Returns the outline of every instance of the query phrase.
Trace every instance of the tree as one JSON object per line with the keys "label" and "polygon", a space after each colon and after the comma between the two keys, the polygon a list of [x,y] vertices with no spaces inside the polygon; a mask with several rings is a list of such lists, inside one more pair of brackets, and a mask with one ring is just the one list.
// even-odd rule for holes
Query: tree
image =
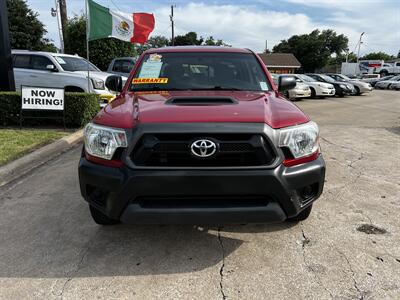
{"label": "tree", "polygon": [[214,40],[213,36],[209,36],[211,37],[206,38],[204,41],[203,45],[214,46],[226,46],[230,47],[231,45],[226,44],[226,43],[222,41],[224,40],[218,39],[219,40]]}
{"label": "tree", "polygon": [[303,69],[307,72],[314,72],[316,69],[321,68],[327,64],[332,54],[336,54],[337,57],[340,57],[344,51],[348,49],[348,38],[342,34],[339,35],[332,30],[324,30],[321,32],[318,30],[314,30],[309,34],[295,35],[286,40],[282,40],[279,44],[273,47],[273,52],[289,53],[293,53],[301,63]]}
{"label": "tree", "polygon": [[143,45],[138,46],[137,48],[138,54],[140,54],[145,51],[152,48],[158,48],[168,46],[170,43],[169,39],[163,36],[153,36],[155,37],[150,37],[148,41]]}
{"label": "tree", "polygon": [[[102,70],[106,70],[109,64],[113,58],[129,56],[133,57],[137,55],[134,44],[116,39],[112,38],[106,38],[104,39],[95,40],[89,42],[90,57],[90,61]],[[66,35],[69,43],[66,45],[65,52],[71,54],[77,54],[82,57],[86,57],[86,20],[84,16],[76,16],[68,21],[66,31]]]}
{"label": "tree", "polygon": [[11,47],[15,49],[20,49],[42,51],[47,51],[56,52],[57,49],[51,41],[43,36],[47,33],[47,32],[43,24],[38,20],[38,14],[29,8],[24,0],[7,0],[7,9],[8,13]]}
{"label": "tree", "polygon": [[188,32],[187,34],[183,35],[179,35],[174,38],[174,45],[178,46],[189,45],[202,45],[204,40],[201,36],[199,40],[197,37],[197,33],[195,32]]}
{"label": "tree", "polygon": [[400,58],[400,49],[397,55],[397,58]]}
{"label": "tree", "polygon": [[379,51],[381,52],[372,52],[365,55],[361,58],[359,59],[368,60],[383,60],[385,61],[390,60],[395,58],[395,57],[386,53]]}

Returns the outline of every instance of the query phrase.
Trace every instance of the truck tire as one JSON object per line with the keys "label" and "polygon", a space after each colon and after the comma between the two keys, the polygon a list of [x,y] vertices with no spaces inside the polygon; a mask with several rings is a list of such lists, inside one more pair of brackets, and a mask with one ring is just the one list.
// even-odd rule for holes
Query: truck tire
{"label": "truck tire", "polygon": [[292,222],[297,222],[305,220],[308,218],[312,210],[312,206],[313,206],[312,204],[310,205],[302,211],[296,216],[291,218],[288,218],[287,221]]}
{"label": "truck tire", "polygon": [[380,73],[380,77],[384,77],[389,75],[388,71],[387,70],[384,70],[380,71],[379,75]]}
{"label": "truck tire", "polygon": [[96,223],[100,225],[114,225],[119,223],[119,221],[110,218],[105,215],[97,209],[90,205],[89,206],[90,212],[92,217],[95,222]]}

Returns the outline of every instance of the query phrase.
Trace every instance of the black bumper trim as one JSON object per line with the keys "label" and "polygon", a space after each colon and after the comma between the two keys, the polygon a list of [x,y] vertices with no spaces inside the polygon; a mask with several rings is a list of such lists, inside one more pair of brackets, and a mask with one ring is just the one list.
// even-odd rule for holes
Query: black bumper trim
{"label": "black bumper trim", "polygon": [[[234,170],[138,170],[127,167],[117,168],[106,167],[92,163],[82,157],[79,164],[79,177],[82,196],[92,205],[111,218],[121,220],[126,223],[157,223],[161,224],[172,223],[244,223],[257,222],[261,223],[278,222],[294,216],[319,197],[323,189],[325,174],[325,163],[321,155],[316,161],[292,167],[286,167],[280,165],[274,169]],[[141,206],[134,200],[143,197],[182,197],[186,196],[201,197],[209,196],[230,197],[263,196],[270,200],[267,205],[262,206],[222,207],[192,207],[150,208]],[[298,191],[308,185],[317,185],[318,188],[312,198],[303,206]],[[104,192],[103,203],[91,200],[91,192],[94,188]]]}

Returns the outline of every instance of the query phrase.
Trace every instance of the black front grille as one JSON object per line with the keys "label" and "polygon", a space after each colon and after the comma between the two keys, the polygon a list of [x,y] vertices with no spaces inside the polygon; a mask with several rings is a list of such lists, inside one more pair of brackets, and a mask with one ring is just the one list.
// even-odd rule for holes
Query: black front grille
{"label": "black front grille", "polygon": [[[214,134],[204,133],[182,134],[167,134],[147,134],[143,135],[133,150],[131,157],[136,166],[163,167],[220,167],[243,166],[261,166],[271,164],[275,158],[275,154],[266,138],[259,134]],[[190,148],[191,144],[198,139],[209,139],[216,143],[217,147],[217,153],[209,158],[200,158],[193,155]]]}

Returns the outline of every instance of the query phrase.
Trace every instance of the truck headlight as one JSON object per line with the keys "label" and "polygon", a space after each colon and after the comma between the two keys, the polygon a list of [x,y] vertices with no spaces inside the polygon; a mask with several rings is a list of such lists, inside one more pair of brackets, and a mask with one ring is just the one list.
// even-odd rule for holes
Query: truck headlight
{"label": "truck headlight", "polygon": [[84,132],[84,137],[85,149],[87,153],[93,156],[98,157],[104,159],[111,160],[117,148],[122,147],[127,147],[127,140],[125,131],[121,129],[114,128],[102,126],[91,123],[86,125]]}
{"label": "truck headlight", "polygon": [[104,81],[100,79],[91,78],[91,79],[94,89],[104,90],[105,88]]}
{"label": "truck headlight", "polygon": [[319,130],[317,124],[311,121],[305,124],[280,129],[279,138],[279,147],[284,147],[288,148],[295,159],[302,157],[308,156],[314,153],[318,150],[319,146],[318,138],[319,136]]}

